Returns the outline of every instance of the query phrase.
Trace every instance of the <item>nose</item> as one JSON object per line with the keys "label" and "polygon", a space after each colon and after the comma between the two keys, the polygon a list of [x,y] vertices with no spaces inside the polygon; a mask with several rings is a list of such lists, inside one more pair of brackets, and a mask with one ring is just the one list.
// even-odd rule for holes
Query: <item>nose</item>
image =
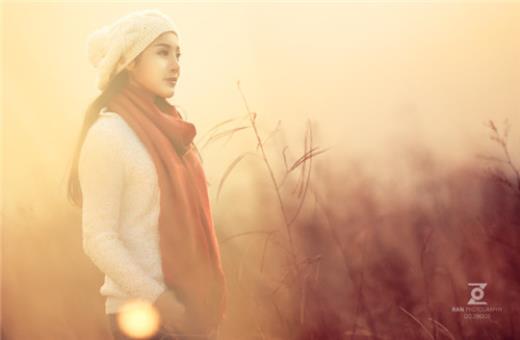
{"label": "nose", "polygon": [[173,71],[178,71],[180,67],[177,57],[173,57],[171,60],[170,65],[170,69]]}

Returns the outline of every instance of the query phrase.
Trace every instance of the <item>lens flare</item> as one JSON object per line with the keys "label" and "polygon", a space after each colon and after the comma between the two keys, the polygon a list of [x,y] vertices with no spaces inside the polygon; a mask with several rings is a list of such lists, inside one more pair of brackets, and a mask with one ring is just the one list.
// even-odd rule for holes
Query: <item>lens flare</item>
{"label": "lens flare", "polygon": [[155,307],[148,302],[140,300],[134,300],[124,305],[121,310],[118,316],[117,323],[123,333],[133,338],[147,338],[152,336],[158,331],[160,322],[159,314]]}

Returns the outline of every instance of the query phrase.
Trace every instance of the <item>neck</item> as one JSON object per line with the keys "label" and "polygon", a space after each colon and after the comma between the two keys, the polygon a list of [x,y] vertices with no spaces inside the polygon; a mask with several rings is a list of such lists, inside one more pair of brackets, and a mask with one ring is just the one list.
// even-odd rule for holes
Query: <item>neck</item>
{"label": "neck", "polygon": [[132,81],[130,81],[127,86],[128,88],[136,93],[137,93],[143,98],[150,104],[156,105],[155,101],[157,96],[142,86]]}

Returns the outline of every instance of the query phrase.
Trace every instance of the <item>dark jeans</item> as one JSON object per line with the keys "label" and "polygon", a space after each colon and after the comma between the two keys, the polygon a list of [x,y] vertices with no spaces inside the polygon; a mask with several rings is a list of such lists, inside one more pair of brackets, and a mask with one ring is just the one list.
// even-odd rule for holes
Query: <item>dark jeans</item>
{"label": "dark jeans", "polygon": [[[160,328],[157,333],[153,336],[149,338],[144,338],[147,340],[217,340],[218,334],[214,336],[209,337],[205,336],[193,336],[188,335],[182,336],[177,336],[169,335],[163,327]],[[107,315],[111,332],[115,340],[134,340],[135,338],[130,337],[123,333],[119,328],[117,324],[117,314],[109,314]],[[144,340],[143,337],[139,339]]]}

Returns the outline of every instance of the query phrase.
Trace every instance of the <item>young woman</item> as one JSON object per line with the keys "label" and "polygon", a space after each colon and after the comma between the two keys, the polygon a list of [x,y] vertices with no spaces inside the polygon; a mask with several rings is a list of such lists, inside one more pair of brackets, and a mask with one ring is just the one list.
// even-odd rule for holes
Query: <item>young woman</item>
{"label": "young woman", "polygon": [[83,250],[106,276],[99,292],[106,297],[105,312],[108,316],[113,335],[118,339],[125,338],[117,323],[118,314],[127,303],[137,300],[144,300],[156,307],[160,315],[161,329],[154,339],[215,339],[226,309],[226,286],[208,197],[207,184],[199,154],[193,142],[196,132],[195,126],[182,118],[176,108],[165,99],[172,96],[180,73],[180,50],[178,30],[173,20],[156,9],[132,13],[91,34],[87,44],[89,59],[98,72],[98,87],[102,92],[87,109],[69,180],[69,198],[82,209]]}

